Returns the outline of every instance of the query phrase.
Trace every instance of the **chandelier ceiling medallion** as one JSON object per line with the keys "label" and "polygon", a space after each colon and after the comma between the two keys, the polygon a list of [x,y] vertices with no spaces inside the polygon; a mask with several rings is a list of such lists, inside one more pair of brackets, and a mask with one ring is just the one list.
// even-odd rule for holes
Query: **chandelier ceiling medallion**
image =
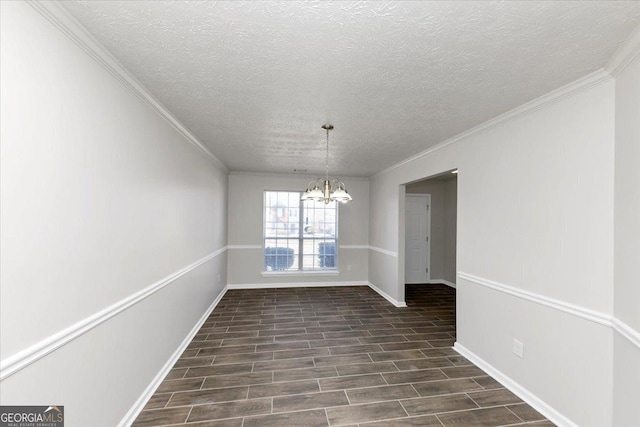
{"label": "chandelier ceiling medallion", "polygon": [[326,174],[324,179],[318,178],[315,182],[311,181],[301,197],[303,201],[307,200],[322,201],[326,204],[332,201],[344,203],[350,202],[352,198],[348,193],[343,182],[336,178],[332,180],[329,179],[329,131],[335,128],[330,124],[326,124],[321,127],[326,131],[326,160],[325,164],[326,168]]}

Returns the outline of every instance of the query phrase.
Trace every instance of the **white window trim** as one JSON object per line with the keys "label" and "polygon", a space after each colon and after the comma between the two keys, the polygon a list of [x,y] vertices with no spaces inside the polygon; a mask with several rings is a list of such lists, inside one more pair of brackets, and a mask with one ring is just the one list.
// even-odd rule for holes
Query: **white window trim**
{"label": "white window trim", "polygon": [[[301,269],[291,270],[277,270],[273,271],[269,270],[262,270],[261,273],[263,277],[278,276],[336,276],[340,274],[339,267],[339,241],[338,232],[333,240],[335,241],[335,269],[319,270],[305,270]],[[263,230],[262,246],[263,250],[263,260],[264,258],[264,253],[266,236],[264,235],[266,216],[264,196],[263,197],[263,204],[262,208],[263,218],[262,224]],[[263,190],[264,195],[267,191],[280,192],[295,192],[302,195],[302,191],[292,190]],[[336,205],[336,215],[337,219],[336,224],[336,230],[338,230],[339,224],[339,203],[335,201]],[[301,205],[300,207],[300,213],[304,212]],[[299,236],[298,240],[303,240],[303,238]]]}
{"label": "white window trim", "polygon": [[336,270],[297,270],[293,271],[262,271],[261,274],[264,277],[268,277],[285,276],[289,277],[294,276],[336,276],[340,274],[340,271]]}

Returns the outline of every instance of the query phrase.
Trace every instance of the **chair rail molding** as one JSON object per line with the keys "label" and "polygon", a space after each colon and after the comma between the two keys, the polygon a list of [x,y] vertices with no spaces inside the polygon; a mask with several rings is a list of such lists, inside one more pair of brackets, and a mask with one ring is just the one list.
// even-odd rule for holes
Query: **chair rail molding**
{"label": "chair rail molding", "polygon": [[548,297],[535,293],[462,272],[458,272],[458,277],[471,283],[519,298],[557,310],[562,312],[609,328],[618,333],[640,349],[640,333],[624,322],[614,316],[559,300],[554,298]]}
{"label": "chair rail molding", "polygon": [[206,256],[133,294],[91,315],[5,359],[0,362],[0,381],[12,375],[51,353],[61,347],[86,333],[120,313],[152,295],[181,277],[218,256],[227,250],[226,246]]}
{"label": "chair rail molding", "polygon": [[339,245],[339,248],[342,249],[370,249],[370,246],[368,245]]}
{"label": "chair rail molding", "polygon": [[621,320],[613,316],[612,321],[612,328],[618,333],[625,338],[634,345],[640,350],[640,333],[627,324]]}
{"label": "chair rail molding", "polygon": [[517,297],[531,302],[555,309],[562,312],[605,326],[611,327],[611,316],[604,314],[600,312],[579,306],[556,299],[493,281],[466,273],[458,272],[458,277],[462,279],[484,287]]}
{"label": "chair rail molding", "polygon": [[373,251],[377,252],[394,257],[398,258],[398,253],[374,246],[369,245],[368,248]]}

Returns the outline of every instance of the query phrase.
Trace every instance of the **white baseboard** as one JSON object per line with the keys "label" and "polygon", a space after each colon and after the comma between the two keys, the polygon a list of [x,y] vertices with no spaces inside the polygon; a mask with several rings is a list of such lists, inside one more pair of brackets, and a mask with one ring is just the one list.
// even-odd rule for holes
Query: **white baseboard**
{"label": "white baseboard", "polygon": [[384,298],[395,306],[400,308],[407,307],[406,302],[402,301],[399,301],[393,298],[383,291],[374,285],[372,283],[368,282],[368,286],[375,291]]}
{"label": "white baseboard", "polygon": [[247,284],[228,284],[227,289],[262,289],[285,288],[315,287],[349,286],[366,286],[370,284],[365,281],[350,281],[348,282],[307,282],[285,283],[269,283]]}
{"label": "white baseboard", "polygon": [[351,281],[349,282],[308,282],[286,283],[270,283],[248,284],[228,284],[226,289],[261,289],[284,288],[315,287],[349,286],[368,286],[380,295],[397,307],[408,307],[404,301],[398,301],[393,298],[381,290],[371,283],[366,281]]}
{"label": "white baseboard", "polygon": [[443,284],[450,287],[455,289],[456,288],[456,284],[452,282],[446,280],[440,279],[432,279],[434,280],[429,280],[425,283],[430,284]]}
{"label": "white baseboard", "polygon": [[153,395],[158,387],[173,367],[181,355],[188,346],[193,338],[195,336],[227,291],[227,287],[225,287],[184,339],[168,360],[127,413],[117,426],[122,427],[126,427],[131,426],[149,400]]}
{"label": "white baseboard", "polygon": [[516,395],[551,421],[560,427],[579,427],[573,422],[555,409],[509,377],[457,342],[455,342],[453,349],[468,359]]}

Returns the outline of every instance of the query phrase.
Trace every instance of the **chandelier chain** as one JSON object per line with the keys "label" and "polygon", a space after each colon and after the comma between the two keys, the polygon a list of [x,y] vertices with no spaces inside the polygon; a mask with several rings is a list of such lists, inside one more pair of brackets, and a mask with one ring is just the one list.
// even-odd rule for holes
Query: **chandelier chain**
{"label": "chandelier chain", "polygon": [[321,127],[326,130],[325,174],[325,178],[324,182],[320,177],[315,182],[311,181],[304,192],[301,196],[302,201],[312,200],[315,201],[322,201],[327,204],[333,201],[344,203],[351,201],[352,197],[348,194],[343,182],[338,179],[329,180],[329,131],[333,129],[332,124],[326,124]]}
{"label": "chandelier chain", "polygon": [[328,182],[329,178],[329,132],[330,128],[328,126],[326,129],[326,159],[325,163],[326,169],[326,179]]}

